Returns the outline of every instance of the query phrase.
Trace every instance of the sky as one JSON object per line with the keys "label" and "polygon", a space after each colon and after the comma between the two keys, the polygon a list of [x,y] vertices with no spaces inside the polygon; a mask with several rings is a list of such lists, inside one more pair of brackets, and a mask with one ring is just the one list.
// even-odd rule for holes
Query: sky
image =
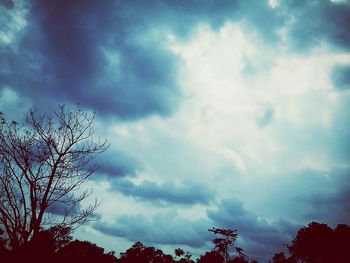
{"label": "sky", "polygon": [[207,230],[213,227],[238,229],[238,243],[249,257],[265,262],[275,253],[281,251],[301,226],[315,220],[333,226],[339,223],[350,223],[350,0],[157,0],[121,0],[117,1],[67,0],[0,0],[0,109],[9,119],[19,119],[30,106],[47,112],[59,104],[74,105],[78,102],[86,111],[94,110],[98,113],[95,125],[96,134],[109,140],[111,147],[96,159],[101,167],[86,184],[102,202],[97,212],[102,216],[100,220],[81,227],[75,233],[76,237],[89,240],[109,250],[124,251],[138,240],[169,252],[180,246],[197,256],[212,248],[210,241],[213,237]]}

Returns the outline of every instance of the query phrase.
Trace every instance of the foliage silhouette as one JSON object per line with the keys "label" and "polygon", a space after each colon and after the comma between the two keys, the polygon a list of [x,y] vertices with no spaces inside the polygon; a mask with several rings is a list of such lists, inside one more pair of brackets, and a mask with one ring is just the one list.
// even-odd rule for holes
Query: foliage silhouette
{"label": "foliage silhouette", "polygon": [[114,255],[114,252],[104,253],[104,249],[88,241],[84,241],[76,240],[72,241],[72,237],[68,234],[71,232],[64,227],[56,226],[49,229],[40,231],[38,235],[22,246],[15,250],[6,250],[6,253],[0,254],[0,262],[49,262],[53,263],[64,262],[88,262],[111,263],[115,263],[118,261]]}
{"label": "foliage silhouette", "polygon": [[6,244],[6,239],[3,237],[1,236],[5,233],[0,227],[0,258],[5,257],[8,252],[5,246]]}
{"label": "foliage silhouette", "polygon": [[84,241],[74,240],[60,250],[58,252],[58,257],[61,261],[82,262],[91,262],[110,263],[117,262],[114,256],[114,252],[112,252],[105,254],[104,249],[88,241]]}
{"label": "foliage silhouette", "polygon": [[215,235],[219,235],[222,237],[214,238],[212,241],[215,247],[214,249],[222,256],[225,261],[229,260],[230,256],[229,255],[229,249],[233,246],[235,242],[238,237],[237,230],[225,229],[213,228],[208,230],[211,232],[215,234]]}
{"label": "foliage silhouette", "polygon": [[225,260],[223,256],[217,251],[209,251],[211,252],[206,252],[204,255],[199,258],[198,263],[223,263]]}
{"label": "foliage silhouette", "polygon": [[350,262],[350,226],[343,224],[339,224],[334,230],[326,224],[311,222],[308,226],[300,229],[290,245],[287,246],[291,256],[287,257],[282,253],[276,253],[272,260],[273,263],[293,263],[297,262],[314,263],[346,263]]}
{"label": "foliage silhouette", "polygon": [[285,263],[289,262],[291,263],[296,261],[293,259],[287,259],[284,253],[283,252],[279,252],[274,255],[272,259],[272,263]]}
{"label": "foliage silhouette", "polygon": [[53,251],[56,252],[60,251],[63,248],[69,244],[72,240],[73,239],[71,235],[72,231],[73,230],[69,227],[57,225],[51,227],[47,230],[43,230],[46,231],[51,235],[54,242],[53,245]]}
{"label": "foliage silhouette", "polygon": [[148,247],[144,246],[141,242],[138,241],[134,243],[132,247],[128,249],[125,253],[121,253],[121,256],[118,262],[123,263],[147,263],[151,262],[156,263],[170,263],[174,262],[174,261],[171,255],[165,254],[162,250],[158,249],[156,249],[153,247]]}
{"label": "foliage silhouette", "polygon": [[350,228],[348,225],[344,224],[338,224],[334,231],[335,237],[335,245],[334,252],[336,256],[335,257],[337,262],[350,262]]}
{"label": "foliage silhouette", "polygon": [[291,245],[288,247],[292,257],[303,262],[321,262],[319,263],[328,262],[350,262],[350,227],[345,225],[338,225],[336,229],[334,230],[325,224],[321,224],[316,222],[312,222],[306,227],[299,230]]}
{"label": "foliage silhouette", "polygon": [[178,248],[174,250],[175,255],[176,257],[180,257],[184,255],[185,255],[184,249],[183,251],[181,248]]}
{"label": "foliage silhouette", "polygon": [[92,219],[98,203],[97,202],[80,211],[80,203],[89,196],[90,190],[83,191],[79,190],[89,176],[93,174],[97,167],[92,161],[95,155],[107,149],[108,145],[106,141],[94,140],[92,127],[95,115],[83,111],[78,107],[74,110],[70,110],[63,106],[59,106],[57,111],[52,114],[41,115],[35,110],[31,109],[26,114],[26,124],[21,126],[16,122],[7,121],[2,113],[0,117],[0,226],[4,231],[10,247],[17,249],[37,237],[43,225],[54,225],[58,224],[73,228]]}
{"label": "foliage silhouette", "polygon": [[[214,245],[214,250],[209,252],[202,256],[198,259],[198,263],[205,263],[209,262],[218,263],[245,263],[256,262],[254,261],[249,261],[247,257],[243,252],[243,249],[234,245],[238,237],[237,230],[228,229],[213,228],[208,230],[210,232],[220,236],[215,238],[211,241]],[[236,254],[235,256],[230,256],[230,248],[235,248]]]}
{"label": "foliage silhouette", "polygon": [[178,262],[183,263],[193,263],[195,262],[191,259],[192,255],[190,252],[186,251],[186,252],[182,249],[180,248],[178,248],[174,250],[175,257],[180,259],[178,261]]}

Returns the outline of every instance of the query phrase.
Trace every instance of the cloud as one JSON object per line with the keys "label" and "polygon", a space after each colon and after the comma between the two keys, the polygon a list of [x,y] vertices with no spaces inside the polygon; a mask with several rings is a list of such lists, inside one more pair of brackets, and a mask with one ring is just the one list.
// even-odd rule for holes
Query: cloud
{"label": "cloud", "polygon": [[143,215],[126,215],[118,217],[115,223],[111,224],[99,223],[94,224],[93,227],[97,230],[106,234],[119,237],[123,237],[133,242],[140,240],[143,242],[154,244],[173,245],[185,245],[193,247],[202,247],[210,238],[207,230],[210,226],[209,222],[206,220],[191,221],[186,219],[179,218],[176,214],[169,213],[167,214],[158,214],[152,217],[146,217]]}
{"label": "cloud", "polygon": [[315,178],[307,184],[309,188],[313,185],[317,184],[318,188],[303,195],[304,196],[295,197],[295,201],[298,203],[303,202],[307,209],[303,208],[303,213],[301,213],[307,222],[315,221],[324,222],[335,226],[340,223],[350,224],[350,184],[348,179],[350,175],[349,169],[336,169],[326,172],[328,173],[316,172],[314,176],[319,178]]}
{"label": "cloud", "polygon": [[[267,218],[269,222],[274,222],[279,220],[279,218],[284,218],[290,221],[305,225],[312,221],[317,221],[326,223],[332,225],[342,222],[349,222],[348,205],[349,196],[345,193],[349,192],[350,186],[348,182],[349,170],[348,168],[326,170],[304,169],[293,171],[288,170],[284,171],[280,171],[278,176],[266,176],[254,178],[254,186],[248,183],[248,188],[245,193],[238,196],[247,204],[255,203],[254,209],[255,213],[263,217]],[[252,189],[254,189],[254,196],[250,198]]]}
{"label": "cloud", "polygon": [[95,180],[105,179],[105,178],[109,179],[113,179],[121,177],[130,176],[135,176],[137,171],[142,168],[141,163],[136,159],[127,155],[120,151],[111,150],[101,154],[96,157],[95,161],[98,165],[97,175],[90,177]]}
{"label": "cloud", "polygon": [[116,180],[111,182],[113,191],[117,191],[122,193],[133,197],[140,201],[147,202],[159,202],[159,204],[169,203],[183,205],[204,204],[208,204],[214,197],[213,190],[204,184],[188,182],[185,182],[178,186],[174,181],[166,181],[162,183],[157,183],[149,180],[145,180],[139,184],[135,184],[128,180]]}
{"label": "cloud", "polygon": [[275,253],[284,249],[283,244],[290,242],[293,234],[300,227],[286,220],[282,219],[275,221],[271,223],[262,218],[260,218],[253,212],[245,208],[243,202],[236,199],[223,199],[216,210],[208,210],[208,216],[214,223],[217,227],[221,227],[233,229],[236,229],[239,235],[243,239],[241,242],[243,248],[247,254],[254,258],[265,261]]}
{"label": "cloud", "polygon": [[18,122],[20,122],[24,121],[25,117],[24,112],[30,107],[30,103],[28,100],[21,97],[19,95],[17,92],[7,87],[6,87],[1,90],[0,91],[0,111],[1,111],[5,114],[5,118],[8,120],[14,120]]}
{"label": "cloud", "polygon": [[285,12],[285,16],[289,17],[289,38],[297,49],[304,50],[326,43],[345,50],[349,50],[350,44],[350,6],[348,2],[323,1],[321,0],[314,1],[310,0],[306,1],[291,0],[287,1],[280,1],[279,7]]}
{"label": "cloud", "polygon": [[329,222],[334,225],[341,223],[350,225],[350,184],[346,184],[346,185],[337,190],[330,193],[322,193],[314,194],[305,200],[312,206],[312,209],[306,213],[305,212],[305,217],[314,219],[314,221],[325,222]]}
{"label": "cloud", "polygon": [[[103,2],[85,1],[64,2],[60,1],[33,1],[29,6],[18,0],[5,2],[2,12],[7,19],[3,23],[5,28],[0,37],[2,41],[0,78],[3,84],[15,89],[21,95],[30,98],[36,106],[47,107],[54,103],[74,103],[79,102],[86,107],[97,109],[101,114],[127,119],[141,118],[153,114],[167,116],[176,109],[182,98],[177,79],[179,65],[177,56],[169,51],[167,36],[172,34],[187,40],[198,24],[206,23],[218,31],[226,21],[237,21],[247,26],[249,31],[256,33],[263,39],[272,43],[278,42],[278,31],[286,25],[288,19],[293,20],[288,32],[295,43],[301,46],[316,46],[320,37],[345,48],[349,45],[348,29],[349,15],[349,5],[345,3],[337,3],[322,1],[307,1],[303,4],[293,1],[279,3],[276,8],[272,8],[267,1],[222,1],[215,3],[208,1],[151,1],[146,4],[142,1]],[[312,15],[312,23],[307,22]],[[298,43],[304,41],[308,43]]]}
{"label": "cloud", "polygon": [[283,19],[270,7],[267,1],[259,1],[259,2],[247,0],[239,0],[233,1],[225,0],[220,2],[200,1],[181,1],[177,4],[182,6],[182,10],[189,15],[196,16],[200,19],[200,22],[206,22],[212,26],[214,30],[220,28],[226,21],[239,21],[245,23],[249,28],[254,30],[265,40],[270,40],[268,41],[276,40],[276,29],[283,23]]}
{"label": "cloud", "polygon": [[2,5],[7,8],[10,9],[14,7],[14,4],[12,0],[2,0],[0,3],[0,5]]}
{"label": "cloud", "polygon": [[273,121],[274,116],[275,112],[273,108],[272,107],[268,107],[268,108],[264,110],[261,114],[258,119],[258,123],[260,127],[264,127],[269,124],[269,123]]}
{"label": "cloud", "polygon": [[[169,183],[168,178],[185,178],[208,183],[209,188],[216,189],[216,199],[235,197],[243,202],[221,203],[218,209],[210,209],[208,215],[212,226],[233,227],[241,236],[239,241],[246,253],[264,261],[276,252],[284,249],[283,244],[291,241],[299,226],[307,224],[313,217],[305,215],[312,207],[309,201],[297,197],[307,197],[309,193],[323,194],[330,189],[337,190],[341,183],[329,184],[325,175],[335,167],[346,166],[348,162],[347,141],[348,97],[346,92],[335,92],[329,82],[329,72],[334,64],[347,62],[348,56],[330,53],[326,49],[301,56],[268,46],[265,49],[246,38],[246,32],[239,24],[227,23],[218,33],[206,27],[199,28],[196,36],[188,43],[181,43],[174,47],[185,62],[183,81],[188,96],[177,113],[169,119],[152,118],[120,127],[120,133],[125,140],[121,145],[127,146],[129,153],[133,153],[145,163],[146,170],[141,173],[143,182],[151,183],[144,186],[140,180],[125,181],[118,191],[137,196],[133,201],[153,200],[146,205],[158,211],[168,206],[160,206],[158,201],[149,198],[151,190],[144,192],[147,187],[157,192],[164,181]],[[253,58],[258,53],[259,62],[266,60],[266,69],[242,77],[241,72],[246,57]],[[157,197],[164,194],[165,190],[153,195]],[[319,215],[321,221],[328,219]],[[323,189],[318,192],[315,185]],[[345,148],[343,154],[339,147]]]}
{"label": "cloud", "polygon": [[258,27],[262,37],[271,40],[281,19],[270,7],[267,2],[235,1],[224,0],[219,3],[204,1],[162,1],[154,0],[146,3],[142,1],[125,1],[96,3],[96,1],[44,1],[38,0],[24,5],[22,1],[13,1],[13,8],[4,8],[3,14],[11,18],[4,22],[6,29],[0,37],[6,45],[1,47],[1,64],[0,77],[3,85],[10,86],[22,95],[31,99],[34,105],[45,109],[53,104],[62,103],[80,103],[86,107],[96,109],[102,114],[123,119],[136,119],[155,114],[167,116],[176,109],[181,99],[181,92],[177,82],[178,59],[168,48],[167,36],[172,33],[186,40],[199,23],[207,23],[217,30],[228,20],[241,21],[251,27]]}
{"label": "cloud", "polygon": [[48,213],[60,216],[64,216],[69,215],[73,216],[78,214],[81,210],[79,209],[81,209],[79,204],[72,205],[62,202],[56,202],[49,206],[48,205],[47,211]]}
{"label": "cloud", "polygon": [[[10,1],[12,0],[6,1],[0,1],[0,22],[1,26],[0,35],[0,50],[6,50],[11,48],[16,49],[16,46],[11,45],[20,39],[23,35],[24,30],[27,26],[26,16],[28,12],[28,7],[27,3],[19,0],[15,1]],[[0,67],[1,70],[4,70],[4,68]]]}
{"label": "cloud", "polygon": [[[237,228],[247,254],[266,259],[268,254],[276,252],[294,232],[297,223],[303,224],[312,219],[335,221],[346,221],[348,183],[339,179],[336,168],[347,167],[350,154],[349,142],[349,55],[343,52],[349,51],[349,3],[342,1],[259,1],[247,0],[199,1],[142,0],[101,2],[93,1],[28,1],[14,0],[0,7],[0,108],[16,117],[23,107],[31,104],[45,110],[48,105],[80,102],[85,108],[95,108],[101,117],[101,134],[107,134],[113,143],[110,150],[97,158],[100,168],[89,183],[95,187],[98,198],[104,199],[103,214],[107,221],[118,217],[114,224],[99,224],[101,232],[136,240],[146,238],[152,242],[198,244],[209,227],[222,226]],[[191,227],[198,222],[162,214],[144,216],[165,211],[171,207],[180,207],[187,217],[206,218],[208,208],[209,222],[197,237],[197,241],[189,236],[197,234]],[[189,237],[182,236],[180,223],[184,224]],[[217,209],[213,208],[215,199],[222,200]],[[123,213],[143,215],[122,217]],[[158,223],[163,233],[156,229]],[[302,57],[297,51],[303,51]]]}
{"label": "cloud", "polygon": [[72,2],[52,1],[33,1],[27,20],[29,24],[25,30],[25,37],[17,41],[18,48],[14,50],[9,47],[2,48],[2,68],[0,76],[2,83],[12,87],[25,96],[30,97],[35,105],[45,108],[53,103],[68,102],[74,103],[79,102],[84,106],[98,110],[102,114],[113,115],[121,118],[132,119],[155,113],[166,115],[170,113],[175,105],[180,92],[176,86],[176,60],[174,55],[167,51],[162,38],[152,35],[148,27],[138,33],[137,26],[132,19],[124,15],[117,3],[113,2],[98,3],[94,1],[76,1]]}
{"label": "cloud", "polygon": [[350,89],[350,65],[335,65],[331,73],[331,77],[334,87],[340,91],[344,91]]}

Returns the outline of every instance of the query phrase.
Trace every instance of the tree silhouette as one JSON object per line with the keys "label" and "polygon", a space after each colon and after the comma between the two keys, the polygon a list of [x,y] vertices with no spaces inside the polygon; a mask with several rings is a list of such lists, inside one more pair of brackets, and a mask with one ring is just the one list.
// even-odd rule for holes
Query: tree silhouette
{"label": "tree silhouette", "polygon": [[98,246],[88,241],[74,240],[68,244],[58,251],[57,256],[61,261],[76,262],[92,262],[109,263],[118,262],[114,256],[114,251],[106,254],[104,252],[104,248]]}
{"label": "tree silhouette", "polygon": [[306,227],[300,229],[289,247],[290,252],[294,258],[303,262],[333,262],[333,258],[334,254],[331,248],[332,244],[334,241],[333,231],[328,225],[312,222]]}
{"label": "tree silhouette", "polygon": [[176,262],[183,263],[193,263],[195,262],[191,259],[192,255],[190,252],[186,251],[186,252],[182,249],[181,248],[178,248],[174,250],[174,252],[177,259],[179,256],[179,260]]}
{"label": "tree silhouette", "polygon": [[1,236],[5,233],[1,228],[0,231],[0,258],[4,257],[5,255],[6,253],[7,255],[7,250],[5,246],[6,242],[6,240]]}
{"label": "tree silhouette", "polygon": [[128,249],[125,253],[121,253],[121,256],[119,260],[120,263],[151,263],[149,262],[156,263],[173,263],[174,261],[171,255],[164,254],[163,250],[157,249],[153,248],[155,247],[148,247],[144,246],[141,242],[137,241],[132,247]]}
{"label": "tree silhouette", "polygon": [[[280,263],[297,262],[294,260],[293,262],[291,259],[287,259],[284,253],[285,252],[279,252],[274,255],[272,259],[272,263]],[[270,260],[269,262],[271,262]]]}
{"label": "tree silhouette", "polygon": [[175,252],[176,257],[180,257],[184,255],[185,255],[184,249],[183,251],[181,248],[178,248],[174,250],[174,254]]}
{"label": "tree silhouette", "polygon": [[44,231],[49,233],[51,235],[54,242],[52,248],[54,252],[58,252],[59,251],[69,244],[72,240],[73,239],[71,235],[72,231],[72,230],[70,227],[58,225],[55,225]]}
{"label": "tree silhouette", "polygon": [[311,222],[308,226],[300,229],[290,245],[287,246],[290,253],[290,255],[287,259],[283,252],[275,254],[271,261],[274,263],[294,263],[298,262],[313,263],[343,263],[350,262],[350,226],[343,224],[339,224],[334,230],[326,224]]}
{"label": "tree silhouette", "polygon": [[94,140],[92,125],[96,114],[83,111],[78,107],[72,111],[63,106],[59,106],[57,111],[52,114],[45,114],[41,115],[35,110],[29,110],[26,114],[26,123],[22,126],[15,122],[7,121],[2,113],[0,117],[0,226],[4,231],[12,249],[16,249],[34,239],[40,233],[42,225],[59,225],[73,228],[92,219],[93,213],[98,205],[97,200],[85,209],[79,210],[81,201],[89,196],[90,190],[83,191],[79,189],[95,171],[97,167],[92,161],[95,155],[107,149],[108,145],[106,141]]}
{"label": "tree silhouette", "polygon": [[350,262],[350,228],[348,225],[342,224],[338,224],[334,231],[335,237],[335,244],[334,253],[336,256],[336,262]]}
{"label": "tree silhouette", "polygon": [[225,261],[224,257],[217,251],[211,251],[207,252],[198,259],[198,263],[224,263]]}
{"label": "tree silhouette", "polygon": [[215,237],[212,241],[215,246],[215,250],[227,261],[230,258],[229,253],[229,249],[233,246],[235,242],[238,237],[237,230],[225,229],[213,228],[208,230],[216,235],[220,235],[222,237],[216,238]]}
{"label": "tree silhouette", "polygon": [[[227,229],[213,228],[208,230],[216,235],[220,235],[212,240],[214,246],[214,250],[209,252],[202,256],[198,259],[198,263],[207,263],[211,262],[216,263],[247,263],[251,262],[252,263],[256,261],[249,261],[245,254],[244,255],[243,250],[239,247],[235,246],[236,239],[238,238],[237,230]],[[235,248],[236,252],[236,256],[232,257],[230,255],[230,248]]]}

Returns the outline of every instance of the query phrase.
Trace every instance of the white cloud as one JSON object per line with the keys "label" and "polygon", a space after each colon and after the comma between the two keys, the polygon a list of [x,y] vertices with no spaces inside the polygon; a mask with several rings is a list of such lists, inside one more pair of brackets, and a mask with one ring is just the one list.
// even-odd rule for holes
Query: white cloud
{"label": "white cloud", "polygon": [[273,8],[275,8],[279,5],[279,1],[277,0],[268,0],[269,5]]}
{"label": "white cloud", "polygon": [[[29,100],[20,96],[16,91],[7,86],[4,87],[0,88],[0,111],[5,111],[6,109],[5,115],[6,113],[5,118],[7,119],[14,120],[18,122],[24,117],[23,112],[25,112],[31,105],[31,104]],[[8,110],[11,109],[10,111]]]}
{"label": "white cloud", "polygon": [[2,29],[0,31],[0,44],[4,44],[6,45],[13,44],[17,39],[23,35],[23,32],[26,28],[28,24],[27,20],[27,16],[29,8],[28,2],[19,0],[14,0],[13,2],[14,8],[7,8],[1,5],[0,6],[0,21],[2,25]]}
{"label": "white cloud", "polygon": [[233,162],[235,167],[240,171],[238,172],[245,172],[247,169],[245,164],[242,158],[233,150],[229,148],[225,148],[221,150],[224,157]]}

